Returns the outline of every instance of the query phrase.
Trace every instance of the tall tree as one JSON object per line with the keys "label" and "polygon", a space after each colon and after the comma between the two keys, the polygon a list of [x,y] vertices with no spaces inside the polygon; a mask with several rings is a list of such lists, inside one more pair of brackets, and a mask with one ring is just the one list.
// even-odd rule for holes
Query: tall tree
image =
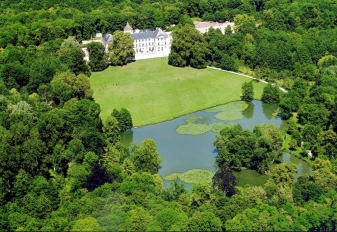
{"label": "tall tree", "polygon": [[109,51],[108,56],[112,65],[119,66],[126,65],[129,59],[130,58],[134,58],[135,54],[134,50],[133,49],[134,45],[133,44],[133,40],[130,34],[129,33],[125,33],[121,31],[115,31],[113,34],[113,38],[112,42],[109,43],[108,48]]}
{"label": "tall tree", "polygon": [[89,65],[92,71],[95,72],[101,71],[107,68],[108,66],[108,62],[107,57],[105,53],[105,49],[103,44],[99,43],[89,43],[87,46],[88,51],[90,60]]}
{"label": "tall tree", "polygon": [[190,66],[194,68],[205,68],[207,64],[207,60],[206,58],[209,53],[208,45],[203,35],[198,32],[192,25],[186,24],[186,25],[177,29],[173,33],[173,40],[171,48],[171,52],[168,58],[169,59],[168,64],[174,66],[181,67]]}
{"label": "tall tree", "polygon": [[226,196],[231,196],[235,194],[236,190],[235,191],[235,186],[237,183],[237,179],[233,174],[231,170],[227,165],[221,164],[220,166],[219,164],[219,169],[215,174],[212,180],[213,184],[213,188],[223,191]]}
{"label": "tall tree", "polygon": [[280,91],[276,85],[273,85],[269,84],[264,87],[261,99],[262,102],[267,103],[279,103],[280,101]]}
{"label": "tall tree", "polygon": [[112,144],[116,144],[119,140],[120,142],[120,128],[119,128],[117,119],[112,116],[109,116],[103,124],[103,131],[107,138],[108,142]]}
{"label": "tall tree", "polygon": [[152,174],[153,174],[157,173],[162,159],[159,155],[158,151],[156,149],[156,144],[154,140],[147,138],[140,143],[140,145],[135,147],[131,158],[137,171],[148,172]]}
{"label": "tall tree", "polygon": [[254,95],[253,84],[251,80],[250,82],[246,82],[242,84],[242,92],[241,99],[246,102],[250,102],[254,99]]}

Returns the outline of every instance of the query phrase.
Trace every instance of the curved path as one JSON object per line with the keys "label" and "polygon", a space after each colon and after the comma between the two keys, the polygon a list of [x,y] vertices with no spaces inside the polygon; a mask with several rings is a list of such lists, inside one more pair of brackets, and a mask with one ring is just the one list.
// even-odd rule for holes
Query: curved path
{"label": "curved path", "polygon": [[[209,66],[206,67],[212,69],[213,69],[221,71],[235,74],[243,76],[248,78],[256,80],[254,79],[256,79],[260,81],[261,82],[269,84],[267,83],[269,82],[259,79],[258,79],[254,77],[244,74],[243,74],[236,72],[224,70],[222,69]],[[279,87],[280,90],[286,93],[288,92],[287,90],[281,87]]]}

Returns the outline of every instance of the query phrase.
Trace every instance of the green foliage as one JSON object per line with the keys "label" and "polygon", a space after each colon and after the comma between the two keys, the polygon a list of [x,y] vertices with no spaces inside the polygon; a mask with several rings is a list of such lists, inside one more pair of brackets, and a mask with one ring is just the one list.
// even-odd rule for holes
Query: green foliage
{"label": "green foliage", "polygon": [[275,104],[280,102],[280,91],[278,87],[279,86],[269,84],[264,88],[263,93],[261,99],[262,102],[266,103]]}
{"label": "green foliage", "polygon": [[114,144],[115,144],[120,141],[120,130],[117,119],[112,116],[109,116],[103,124],[103,131],[105,134],[109,143]]}
{"label": "green foliage", "polygon": [[[185,195],[187,194],[187,190],[186,190],[184,185],[183,184],[179,184],[177,180],[178,176],[173,178],[169,178],[170,175],[165,176],[171,180],[176,180],[172,183],[171,183],[169,188],[165,190],[163,190],[162,195],[164,200],[169,201],[178,201],[181,195]],[[166,180],[168,180],[167,178]]]}
{"label": "green foliage", "polygon": [[192,184],[201,183],[211,183],[214,173],[211,171],[203,169],[194,169],[181,173],[173,173],[168,175],[163,178],[165,180],[174,180],[179,179],[184,182],[187,183],[194,183]]}
{"label": "green foliage", "polygon": [[254,94],[253,85],[251,81],[250,82],[246,82],[242,84],[242,92],[241,99],[246,102],[250,102],[252,101],[254,97]]}
{"label": "green foliage", "polygon": [[206,68],[207,64],[207,57],[209,52],[208,45],[205,40],[205,38],[192,26],[187,24],[178,28],[173,31],[173,39],[171,47],[171,52],[168,58],[168,64],[179,67],[184,67],[189,66],[200,69],[202,68]]}
{"label": "green foliage", "polygon": [[102,71],[108,67],[108,61],[105,53],[105,49],[102,43],[89,43],[87,46],[88,51],[90,60],[89,65],[91,69],[91,71],[96,72]]}
{"label": "green foliage", "polygon": [[113,38],[112,42],[110,42],[108,46],[109,51],[108,55],[110,59],[111,65],[118,66],[126,65],[128,61],[129,58],[133,58],[135,55],[135,53],[133,49],[133,40],[130,34],[119,31],[115,31],[113,34]]}
{"label": "green foliage", "polygon": [[281,153],[281,149],[283,140],[279,131],[274,124],[263,124],[261,125],[255,125],[253,133],[248,130],[243,130],[240,125],[236,125],[222,129],[220,132],[221,137],[218,137],[214,143],[218,150],[218,155],[215,162],[219,165],[225,165],[238,171],[243,167],[249,168],[257,171],[263,173],[268,170],[272,160],[277,158]]}
{"label": "green foliage", "polygon": [[319,69],[328,68],[326,67],[337,65],[337,58],[335,56],[331,55],[326,55],[328,56],[325,56],[318,60],[318,61],[317,65]]}
{"label": "green foliage", "polygon": [[52,84],[56,82],[62,82],[57,85],[62,85],[67,86],[63,88],[69,87],[71,88],[74,95],[79,99],[87,98],[91,98],[93,92],[90,86],[89,78],[85,75],[84,74],[80,74],[77,76],[69,71],[64,72],[56,74],[53,78],[51,82]]}
{"label": "green foliage", "polygon": [[87,76],[91,76],[91,73],[88,66],[83,59],[84,55],[83,51],[78,47],[73,47],[75,48],[65,48],[61,49],[58,51],[61,63],[65,65],[76,75],[83,74]]}
{"label": "green foliage", "polygon": [[129,130],[133,127],[133,125],[132,118],[130,113],[127,109],[123,108],[119,111],[115,109],[114,109],[111,115],[117,119],[120,130],[122,132]]}
{"label": "green foliage", "polygon": [[157,173],[161,162],[161,157],[160,157],[158,152],[156,149],[156,144],[154,140],[147,138],[141,142],[139,146],[134,147],[131,157],[133,163],[136,171],[148,172],[152,174],[153,174]]}

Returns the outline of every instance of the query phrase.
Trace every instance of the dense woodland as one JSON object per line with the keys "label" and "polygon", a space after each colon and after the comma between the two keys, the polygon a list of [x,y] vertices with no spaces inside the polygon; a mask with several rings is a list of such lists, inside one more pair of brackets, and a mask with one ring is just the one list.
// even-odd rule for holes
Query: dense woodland
{"label": "dense woodland", "polygon": [[[0,4],[0,208],[0,230],[112,230],[200,231],[245,230],[336,230],[337,212],[337,52],[337,2],[330,0],[319,1],[309,0],[131,0],[125,1],[115,0],[67,1],[43,0],[39,1],[3,0]],[[270,125],[257,125],[253,132],[244,130],[239,126],[222,130],[215,142],[219,152],[216,162],[218,169],[211,186],[204,184],[195,184],[190,193],[175,181],[167,190],[162,190],[162,180],[158,173],[161,161],[154,140],[148,139],[130,149],[121,145],[119,132],[132,128],[132,116],[124,109],[111,109],[111,117],[100,120],[100,107],[93,99],[89,80],[91,72],[105,69],[107,65],[102,45],[90,45],[88,49],[93,59],[89,64],[85,64],[78,42],[90,38],[97,32],[113,32],[124,28],[127,19],[134,28],[171,28],[174,38],[169,63],[174,66],[201,68],[211,65],[225,69],[245,72],[287,88],[289,93],[281,93],[272,85],[266,87],[261,100],[279,104],[279,113],[289,124],[285,137],[289,139],[288,148],[308,159],[306,150],[312,150],[313,172],[294,181],[295,166],[291,164],[278,164],[269,172],[270,178],[264,186],[238,187],[231,170],[245,167],[268,173],[270,164],[278,157],[284,137]],[[211,30],[205,35],[198,34],[193,28],[192,20],[235,21],[236,32],[223,35],[219,31]]]}

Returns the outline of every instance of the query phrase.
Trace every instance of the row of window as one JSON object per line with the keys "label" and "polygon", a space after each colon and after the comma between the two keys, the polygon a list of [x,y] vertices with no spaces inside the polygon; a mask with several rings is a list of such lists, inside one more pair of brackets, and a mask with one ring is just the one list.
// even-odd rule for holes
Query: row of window
{"label": "row of window", "polygon": [[[138,53],[142,53],[145,51],[143,49],[139,48],[140,49],[135,49],[135,52]],[[154,47],[150,47],[146,52],[146,53],[155,51],[155,48]],[[158,47],[158,51],[163,51],[163,47]]]}
{"label": "row of window", "polygon": [[[151,43],[147,44],[149,43],[145,43],[145,46],[143,42],[143,44],[134,44],[135,47],[139,47],[137,46],[141,47],[150,45],[154,45],[154,43],[150,44]],[[158,43],[158,45],[166,45],[166,42],[163,44]]]}
{"label": "row of window", "polygon": [[[135,42],[140,42],[138,43],[143,42],[153,42],[154,39],[138,39],[140,40],[135,40]],[[157,39],[157,41],[161,41],[166,40],[164,38],[161,38]]]}

